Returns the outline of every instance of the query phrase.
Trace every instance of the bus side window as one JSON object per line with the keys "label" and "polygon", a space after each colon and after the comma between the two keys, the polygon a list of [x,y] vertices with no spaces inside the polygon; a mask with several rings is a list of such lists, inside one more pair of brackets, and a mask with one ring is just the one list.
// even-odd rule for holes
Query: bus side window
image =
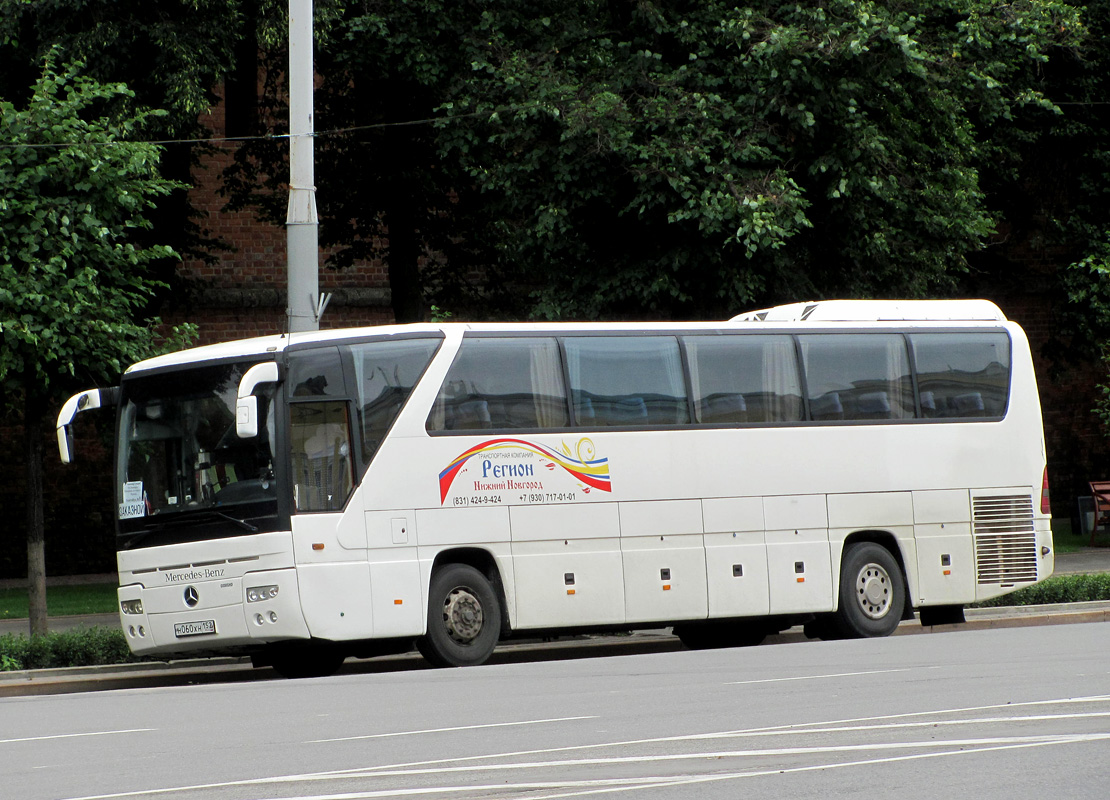
{"label": "bus side window", "polygon": [[899,334],[842,334],[800,335],[812,419],[817,420],[894,420],[914,418],[915,410],[908,356],[904,337]]}
{"label": "bus side window", "polygon": [[584,426],[648,426],[682,424],[690,422],[681,358],[676,337],[663,335],[606,336],[567,337],[565,341],[573,402],[577,424]]}
{"label": "bus side window", "polygon": [[696,422],[704,424],[787,422],[801,420],[803,408],[798,368],[792,337],[783,335],[692,335],[683,337],[691,376]]}
{"label": "bus side window", "polygon": [[329,511],[343,508],[353,488],[353,471],[347,387],[340,349],[336,345],[293,350],[288,355],[288,377],[291,462],[295,506],[297,511]]}
{"label": "bus side window", "polygon": [[1010,378],[1010,352],[1009,339],[1005,333],[915,333],[910,336],[916,365],[923,416],[930,418],[999,417],[1004,415],[1007,407]]}
{"label": "bus side window", "polygon": [[537,429],[566,427],[568,423],[567,405],[558,347],[554,337],[467,337],[463,342],[441,388],[427,424],[428,431],[457,431],[495,429]]}
{"label": "bus side window", "polygon": [[379,341],[345,346],[352,356],[362,450],[363,466],[369,465],[373,457],[440,344],[440,339],[406,339],[394,341]]}
{"label": "bus side window", "polygon": [[353,487],[352,465],[350,455],[350,432],[347,403],[339,401],[294,403],[290,405],[291,454],[295,504],[298,511],[326,511],[342,509]]}

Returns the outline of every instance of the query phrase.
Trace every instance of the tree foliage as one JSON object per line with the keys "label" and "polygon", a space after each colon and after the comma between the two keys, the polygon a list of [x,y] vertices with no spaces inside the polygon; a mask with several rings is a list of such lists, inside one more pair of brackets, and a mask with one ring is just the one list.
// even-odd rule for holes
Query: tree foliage
{"label": "tree foliage", "polygon": [[136,323],[157,286],[144,272],[153,260],[174,255],[168,247],[136,245],[136,234],[150,227],[145,216],[157,198],[168,194],[175,186],[158,175],[158,148],[150,144],[124,143],[155,111],[114,118],[98,116],[98,108],[129,91],[121,85],[102,85],[81,74],[79,65],[58,66],[53,56],[48,56],[29,103],[22,109],[0,99],[0,376],[0,397],[6,405],[56,396],[78,383],[113,383],[127,364],[153,352],[155,319],[145,324]]}
{"label": "tree foliage", "polygon": [[526,272],[545,316],[591,315],[646,308],[714,315],[757,302],[828,296],[917,296],[949,292],[996,224],[979,180],[983,160],[994,157],[990,131],[1029,105],[1048,115],[1052,106],[1036,89],[1036,73],[1052,50],[1067,45],[1081,28],[1075,10],[1063,4],[970,2],[878,3],[833,0],[811,4],[697,2],[577,3],[488,4],[466,44],[476,56],[448,109],[453,121],[441,127],[444,154],[458,159],[483,191],[500,258]]}
{"label": "tree foliage", "polygon": [[55,48],[64,62],[84,62],[87,75],[104,83],[125,82],[132,93],[114,98],[130,105],[133,97],[139,104],[165,109],[167,113],[143,123],[160,135],[190,135],[199,130],[199,116],[208,111],[216,99],[213,90],[234,64],[235,45],[245,34],[245,0],[0,0],[0,45],[5,55],[0,61],[0,86],[6,86],[5,95],[18,106],[26,97],[9,94],[29,90],[44,58]]}
{"label": "tree foliage", "polygon": [[[143,108],[164,109],[164,115],[136,117],[135,138],[151,140],[189,139],[208,135],[202,117],[217,102],[216,88],[222,84],[239,86],[235,67],[241,63],[249,74],[246,97],[254,97],[255,8],[273,0],[0,0],[0,94],[17,107],[25,105],[47,53],[56,52],[59,62],[84,64],[84,74],[104,84],[125,83],[131,91],[112,97],[116,113],[134,113]],[[208,258],[212,250],[227,246],[206,234],[202,215],[190,206],[184,185],[178,190],[158,199],[157,208],[149,215],[158,232],[156,239],[191,257]],[[183,185],[200,156],[212,151],[201,145],[182,143],[166,148],[159,165],[164,176]],[[159,265],[160,278],[168,282],[174,281],[176,260]]]}
{"label": "tree foliage", "polygon": [[[930,295],[958,292],[970,261],[1001,223],[1004,210],[988,190],[1020,173],[1020,151],[1057,111],[1042,89],[1045,63],[1070,52],[1084,36],[1078,10],[1062,2],[967,0],[883,3],[842,0],[798,4],[668,0],[486,0],[478,2],[319,2],[317,129],[346,132],[317,138],[317,167],[323,243],[332,248],[332,265],[347,266],[386,251],[395,288],[453,307],[444,275],[468,275],[477,267],[488,280],[479,314],[521,313],[552,317],[640,314],[718,316],[741,307],[799,297]],[[276,222],[283,212],[284,157],[277,145],[262,143],[244,149],[229,176],[235,204],[262,202]],[[274,90],[267,118],[283,119],[283,96]],[[451,268],[437,271],[434,259],[418,270],[417,259],[438,252]],[[268,75],[279,75],[285,54],[273,52]]]}
{"label": "tree foliage", "polygon": [[[158,320],[136,323],[158,284],[146,274],[151,262],[174,255],[168,247],[135,242],[150,225],[145,214],[175,186],[158,174],[158,147],[129,141],[155,111],[112,115],[113,101],[127,94],[125,86],[101,84],[80,73],[80,65],[58,66],[55,53],[50,53],[25,107],[0,98],[0,408],[21,412],[25,443],[30,632],[40,634],[46,631],[43,489],[43,423],[48,411],[75,384],[115,384],[124,365],[154,352],[158,342],[152,331]],[[180,341],[192,336],[191,326],[174,331]]]}

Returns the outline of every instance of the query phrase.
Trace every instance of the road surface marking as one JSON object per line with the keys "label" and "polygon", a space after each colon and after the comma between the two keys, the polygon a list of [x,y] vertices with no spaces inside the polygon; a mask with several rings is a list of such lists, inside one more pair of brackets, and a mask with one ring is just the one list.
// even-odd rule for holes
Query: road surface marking
{"label": "road surface marking", "polygon": [[74,733],[58,734],[29,737],[5,739],[0,739],[0,744],[40,741],[73,738],[101,736],[151,732],[157,731],[158,729],[145,729],[131,729]]}
{"label": "road surface marking", "polygon": [[903,669],[895,669],[868,671],[815,675],[742,681],[727,682],[723,685],[745,685],[821,679],[847,677],[852,677],[913,671],[907,667]]}
{"label": "road surface marking", "polygon": [[398,732],[373,734],[314,740],[309,740],[305,743],[326,743],[407,736],[436,733],[518,726],[593,719],[600,718],[594,714],[593,716],[582,716],[497,723],[482,724]]}

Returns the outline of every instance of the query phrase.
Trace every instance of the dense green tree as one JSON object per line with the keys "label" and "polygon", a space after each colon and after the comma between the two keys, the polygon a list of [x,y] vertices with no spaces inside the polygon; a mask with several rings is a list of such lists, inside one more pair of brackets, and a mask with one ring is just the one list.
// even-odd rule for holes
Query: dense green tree
{"label": "dense green tree", "polygon": [[[668,0],[485,0],[481,2],[319,2],[317,129],[346,131],[317,139],[317,168],[323,244],[332,248],[332,265],[344,266],[378,253],[383,234],[398,318],[416,318],[426,299],[452,307],[443,275],[458,277],[478,267],[487,280],[480,314],[521,313],[552,317],[642,314],[716,316],[750,305],[800,297],[920,295],[959,292],[969,261],[995,231],[1003,213],[982,183],[984,171],[1011,179],[1021,165],[1019,148],[1057,112],[1041,91],[1046,60],[1065,54],[1084,34],[1076,8],[1057,2],[969,0],[881,3],[840,0],[798,4]],[[284,163],[279,144],[262,142],[244,149],[230,177],[235,203],[261,202],[275,222],[284,215]],[[282,120],[284,97],[274,84],[266,119]],[[280,76],[285,53],[270,53],[268,75]],[[433,252],[446,258],[448,271],[417,262]],[[1008,133],[1018,115],[1029,121],[1020,139]]]}
{"label": "dense green tree", "polygon": [[[150,224],[146,218],[156,199],[169,193],[175,185],[158,175],[159,147],[131,142],[156,112],[110,113],[129,92],[122,84],[103,85],[82,74],[78,65],[59,66],[53,53],[48,55],[28,101],[19,105],[0,97],[0,408],[22,415],[26,443],[28,572],[31,594],[31,633],[43,633],[46,628],[42,469],[44,421],[69,391],[90,385],[114,385],[126,364],[153,353],[159,341],[153,331],[159,320],[136,321],[158,285],[146,272],[153,261],[174,256],[167,246],[135,244]],[[174,331],[179,338],[191,336],[191,330]]]}
{"label": "dense green tree", "polygon": [[[86,74],[102,83],[125,83],[132,92],[112,99],[114,103],[132,110],[144,107],[164,109],[167,113],[143,120],[135,132],[138,139],[163,140],[204,138],[209,135],[201,118],[216,102],[215,90],[223,84],[234,105],[249,115],[255,96],[256,13],[259,6],[274,0],[0,0],[0,94],[18,106],[26,102],[46,54],[56,49],[62,61],[84,63]],[[203,218],[189,204],[186,188],[191,168],[208,149],[202,144],[184,143],[165,147],[160,167],[162,174],[182,187],[160,199],[150,215],[160,242],[172,245],[178,252],[202,259],[221,245],[205,232]],[[158,264],[159,277],[172,282],[176,260]]]}
{"label": "dense green tree", "polygon": [[714,316],[757,303],[805,297],[921,295],[953,292],[969,258],[994,230],[995,219],[979,181],[982,165],[998,157],[991,133],[1022,108],[1049,117],[1052,104],[1037,91],[1037,73],[1050,53],[1071,43],[1081,30],[1076,10],[1062,3],[1026,2],[1004,5],[980,0],[884,3],[829,0],[820,3],[620,2],[533,3],[526,14],[515,4],[488,4],[464,46],[473,53],[471,73],[460,81],[441,131],[445,154],[458,159],[483,191],[500,261],[519,265],[545,316],[590,315],[656,308],[663,312]]}

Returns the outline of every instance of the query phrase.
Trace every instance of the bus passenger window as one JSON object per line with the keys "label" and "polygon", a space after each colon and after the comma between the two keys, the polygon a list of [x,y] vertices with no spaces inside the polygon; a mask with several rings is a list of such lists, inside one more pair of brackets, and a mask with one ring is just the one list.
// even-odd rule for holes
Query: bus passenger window
{"label": "bus passenger window", "polygon": [[672,336],[608,336],[568,337],[565,342],[576,421],[579,426],[649,426],[682,424],[690,421],[681,359],[677,339]]}
{"label": "bus passenger window", "polygon": [[800,336],[812,419],[817,420],[893,420],[914,418],[915,411],[908,356],[904,338],[899,334],[823,334]]}
{"label": "bus passenger window", "polygon": [[799,376],[793,340],[790,336],[770,335],[690,335],[683,338],[691,377],[696,421],[703,424],[786,422],[801,420],[803,408]]}
{"label": "bus passenger window", "polygon": [[428,431],[463,431],[467,430],[564,428],[568,423],[568,411],[559,351],[555,339],[548,337],[505,337],[469,338],[464,340],[443,384],[427,423]]}
{"label": "bus passenger window", "polygon": [[1010,378],[1010,344],[1006,333],[932,333],[910,335],[916,365],[922,411],[925,418],[953,418],[1002,417],[1006,411]]}
{"label": "bus passenger window", "polygon": [[369,464],[389,430],[439,346],[440,339],[421,339],[377,341],[344,346],[351,351],[356,389],[356,404],[360,427],[363,465]]}

